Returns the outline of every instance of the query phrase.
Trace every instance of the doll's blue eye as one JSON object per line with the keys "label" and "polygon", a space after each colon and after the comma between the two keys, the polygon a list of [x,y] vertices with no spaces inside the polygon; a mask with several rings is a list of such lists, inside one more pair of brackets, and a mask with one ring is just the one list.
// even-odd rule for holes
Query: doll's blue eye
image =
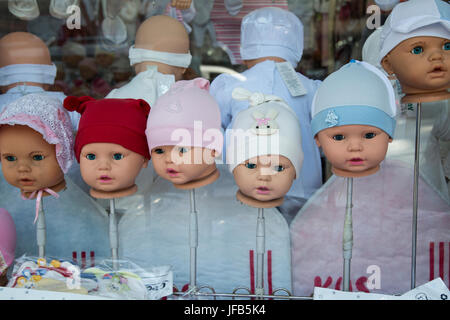
{"label": "doll's blue eye", "polygon": [[13,162],[11,161],[15,161],[18,159],[14,156],[7,156],[4,158],[8,161]]}
{"label": "doll's blue eye", "polygon": [[182,147],[180,147],[179,150],[180,153],[187,153],[189,151],[188,148]]}
{"label": "doll's blue eye", "polygon": [[255,169],[256,168],[256,164],[252,163],[246,163],[245,166],[249,169]]}
{"label": "doll's blue eye", "polygon": [[281,165],[276,166],[274,167],[275,171],[280,172],[284,171],[285,168]]}
{"label": "doll's blue eye", "polygon": [[411,53],[415,54],[418,55],[416,54],[421,54],[423,51],[423,47],[421,46],[416,46],[418,47],[414,47],[411,51]]}
{"label": "doll's blue eye", "polygon": [[333,136],[333,139],[337,141],[340,141],[344,139],[345,138],[344,135],[340,134]]}
{"label": "doll's blue eye", "polygon": [[365,136],[366,139],[373,139],[376,135],[376,134],[372,132],[370,133],[366,133]]}
{"label": "doll's blue eye", "polygon": [[163,154],[164,152],[164,150],[159,148],[155,149],[152,151],[155,152],[157,154]]}
{"label": "doll's blue eye", "polygon": [[444,50],[450,50],[450,42],[446,42],[443,47]]}
{"label": "doll's blue eye", "polygon": [[33,158],[33,160],[38,161],[40,161],[44,159],[44,156],[42,155],[35,155],[31,158]]}
{"label": "doll's blue eye", "polygon": [[95,154],[89,153],[91,154],[87,154],[86,157],[88,160],[95,160],[96,158]]}
{"label": "doll's blue eye", "polygon": [[119,160],[123,159],[124,155],[123,157],[123,154],[119,153],[115,153],[113,156],[114,161],[115,160]]}

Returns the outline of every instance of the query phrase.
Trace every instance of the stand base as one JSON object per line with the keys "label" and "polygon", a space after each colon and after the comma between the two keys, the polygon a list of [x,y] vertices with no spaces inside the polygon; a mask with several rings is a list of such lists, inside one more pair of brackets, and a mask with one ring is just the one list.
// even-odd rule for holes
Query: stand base
{"label": "stand base", "polygon": [[[53,191],[58,193],[66,188],[66,184],[65,180],[62,180],[60,183],[54,186],[48,188],[51,189]],[[21,194],[27,198],[29,198],[32,193],[33,192],[25,191],[21,190]],[[45,191],[42,193],[42,197],[46,197],[52,195]],[[30,199],[35,199],[37,196],[37,194],[32,198]]]}
{"label": "stand base", "polygon": [[183,190],[189,190],[194,189],[208,185],[216,181],[220,176],[220,172],[219,172],[216,167],[213,172],[207,176],[203,178],[185,183],[183,184],[173,184],[175,188]]}
{"label": "stand base", "polygon": [[103,191],[92,188],[90,190],[90,195],[95,198],[100,199],[112,199],[119,198],[132,195],[133,194],[137,192],[138,188],[136,184],[134,184],[134,185],[126,189],[110,192]]}
{"label": "stand base", "polygon": [[429,93],[413,94],[408,94],[404,96],[401,100],[401,103],[422,103],[438,101],[450,99],[450,92],[444,90],[444,91],[433,92]]}
{"label": "stand base", "polygon": [[272,208],[280,206],[283,202],[284,201],[284,197],[268,201],[261,201],[244,195],[239,189],[236,194],[236,198],[241,202],[249,206],[256,208]]}

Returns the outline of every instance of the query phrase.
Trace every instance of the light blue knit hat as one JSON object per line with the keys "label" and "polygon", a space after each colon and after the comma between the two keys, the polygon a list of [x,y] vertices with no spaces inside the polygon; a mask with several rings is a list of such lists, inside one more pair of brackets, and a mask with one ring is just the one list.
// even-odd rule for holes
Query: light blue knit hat
{"label": "light blue knit hat", "polygon": [[313,100],[312,111],[312,120],[311,124],[313,137],[320,131],[331,127],[349,125],[367,125],[376,127],[384,131],[392,138],[394,134],[395,124],[396,105],[394,91],[392,86],[387,77],[379,70],[375,67],[365,62],[354,60],[343,66],[337,71],[328,76],[317,90]]}

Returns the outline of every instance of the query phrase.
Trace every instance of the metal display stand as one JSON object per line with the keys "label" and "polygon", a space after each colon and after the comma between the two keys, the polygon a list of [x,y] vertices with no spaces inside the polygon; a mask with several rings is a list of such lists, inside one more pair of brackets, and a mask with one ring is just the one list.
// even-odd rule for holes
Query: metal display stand
{"label": "metal display stand", "polygon": [[116,271],[118,268],[118,261],[119,257],[118,250],[119,245],[118,232],[117,215],[115,209],[115,200],[113,197],[110,201],[109,224],[109,236],[111,252],[113,267]]}
{"label": "metal display stand", "polygon": [[38,201],[40,201],[39,206],[39,211],[36,223],[36,236],[38,248],[38,254],[39,258],[43,258],[45,257],[46,235],[46,230],[45,213],[43,207],[43,200],[42,198]]}
{"label": "metal display stand", "polygon": [[343,256],[344,260],[343,275],[343,291],[350,291],[350,271],[352,255],[353,239],[352,216],[352,211],[353,203],[352,205],[353,182],[353,178],[351,177],[346,178],[347,184],[347,197],[345,218],[344,222],[343,241]]}

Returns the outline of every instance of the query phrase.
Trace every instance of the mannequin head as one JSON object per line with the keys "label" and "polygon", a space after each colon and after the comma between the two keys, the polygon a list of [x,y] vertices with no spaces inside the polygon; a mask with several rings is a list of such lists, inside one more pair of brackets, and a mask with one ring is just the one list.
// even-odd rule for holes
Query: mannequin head
{"label": "mannequin head", "polygon": [[157,174],[178,186],[192,182],[202,180],[217,172],[215,161],[215,157],[221,153],[223,144],[223,138],[221,130],[219,107],[214,99],[209,93],[209,80],[198,78],[192,80],[181,80],[177,82],[163,95],[159,97],[153,108],[148,120],[146,132],[148,142],[152,155],[152,162]]}
{"label": "mannequin head", "polygon": [[290,11],[275,7],[265,7],[254,10],[243,17],[241,25],[241,47],[240,52],[241,56],[248,68],[249,68],[260,62],[267,60],[273,60],[277,62],[288,61],[295,69],[300,61],[303,53],[303,25],[299,18]]}
{"label": "mannequin head", "polygon": [[135,184],[135,179],[142,168],[146,168],[149,160],[137,153],[127,149],[118,144],[110,143],[91,143],[86,145],[81,149],[80,160],[80,169],[83,180],[94,189],[109,192],[123,190],[127,189]]}
{"label": "mannequin head", "polygon": [[266,155],[251,158],[240,164],[233,170],[233,175],[236,183],[242,193],[254,199],[261,201],[269,201],[275,199],[283,198],[290,188],[295,178],[296,173],[295,168],[289,159],[283,156],[273,155]]}
{"label": "mannequin head", "polygon": [[[178,185],[185,184],[189,182],[202,179],[209,176],[211,174],[216,170],[215,161],[215,151],[207,148],[174,146],[159,146],[152,149],[151,152],[153,166],[158,175],[174,184]],[[201,159],[200,161],[196,161],[196,159]]]}
{"label": "mannequin head", "polygon": [[0,142],[2,169],[5,180],[10,184],[20,189],[23,193],[27,193],[46,188],[57,189],[64,183],[64,174],[59,166],[56,158],[55,145],[47,143],[43,138],[41,134],[27,126],[17,125],[12,126],[8,125],[4,125],[0,127]]}
{"label": "mannequin head", "polygon": [[85,81],[89,81],[93,79],[97,76],[97,71],[96,60],[93,58],[83,58],[85,59],[81,60],[78,66],[80,74],[80,75]]}
{"label": "mannequin head", "polygon": [[[450,87],[450,39],[434,37],[414,37],[403,41],[398,45],[383,58],[382,63],[383,67],[389,75],[395,75],[401,84],[402,90],[405,94],[414,94],[445,90]],[[409,67],[414,65],[414,68]]]}
{"label": "mannequin head", "polygon": [[95,61],[99,66],[103,68],[107,68],[111,66],[114,61],[115,57],[114,53],[103,49],[101,47],[97,46],[95,49]]}
{"label": "mannequin head", "polygon": [[30,94],[22,97],[5,107],[0,116],[0,150],[3,174],[8,183],[18,188],[25,194],[48,188],[56,192],[61,190],[65,187],[64,175],[71,166],[73,157],[73,139],[72,127],[69,116],[62,108],[61,102],[55,98],[49,97],[45,94]]}
{"label": "mannequin head", "polygon": [[331,164],[333,173],[339,176],[348,177],[359,177],[369,175],[378,171],[380,164],[385,157],[388,146],[394,134],[396,105],[394,91],[387,77],[376,67],[364,62],[352,61],[326,78],[314,97],[312,110],[313,118],[311,123],[312,131],[318,146],[321,147],[326,157]]}
{"label": "mannequin head", "polygon": [[[18,64],[52,65],[50,53],[48,48],[44,42],[38,37],[30,33],[24,32],[13,32],[6,35],[0,39],[0,68],[7,66]],[[42,83],[25,81],[26,84],[45,88],[49,85]],[[6,90],[18,85],[20,83],[14,83],[7,86]],[[22,80],[20,84],[24,83]]]}
{"label": "mannequin head", "polygon": [[80,44],[75,42],[69,41],[63,45],[62,50],[62,61],[70,68],[77,68],[80,61],[86,57],[86,49]]}
{"label": "mannequin head", "polygon": [[[189,37],[187,32],[182,23],[171,17],[164,15],[157,15],[146,19],[139,27],[136,34],[135,45],[135,49],[144,49],[162,52],[181,54],[189,54]],[[182,79],[184,73],[189,63],[183,67],[170,65],[170,64],[154,61],[147,59],[144,61],[134,64],[134,69],[137,74],[147,70],[147,66],[152,65],[157,66],[159,72],[165,74],[170,74],[174,75],[176,81]],[[164,33],[160,31],[164,29]]]}
{"label": "mannequin head", "polygon": [[411,95],[446,91],[450,86],[450,22],[445,14],[450,10],[450,4],[440,0],[410,0],[396,5],[383,27],[380,39],[380,62],[385,71],[399,80],[403,93]]}
{"label": "mannequin head", "polygon": [[234,120],[231,134],[227,135],[227,162],[241,193],[251,199],[264,202],[282,199],[289,190],[295,178],[299,176],[303,161],[303,156],[300,124],[294,111],[278,96],[267,95],[257,92],[253,93],[242,88],[235,88],[232,94],[234,99],[245,101],[249,104],[249,108],[238,113]]}
{"label": "mannequin head", "polygon": [[147,167],[150,156],[144,131],[150,109],[149,105],[144,100],[128,99],[106,99],[96,100],[90,97],[72,97],[64,99],[64,107],[70,111],[76,111],[80,113],[81,117],[75,142],[75,155],[80,165],[80,169],[83,180],[91,187],[91,196],[98,198],[116,198],[130,195],[137,191],[135,180],[141,169]]}
{"label": "mannequin head", "polygon": [[318,133],[315,138],[318,146],[322,148],[326,157],[331,163],[333,172],[337,175],[343,175],[353,173],[357,176],[361,173],[369,174],[376,171],[387,153],[388,145],[393,140],[384,131],[376,127],[364,125],[344,125],[323,130]]}

